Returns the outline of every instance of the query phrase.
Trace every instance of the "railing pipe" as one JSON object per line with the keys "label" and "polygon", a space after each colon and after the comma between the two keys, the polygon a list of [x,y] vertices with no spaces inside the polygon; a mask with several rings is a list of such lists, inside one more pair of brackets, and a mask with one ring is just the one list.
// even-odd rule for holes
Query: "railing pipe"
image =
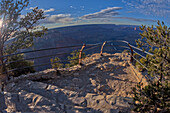
{"label": "railing pipe", "polygon": [[103,56],[103,51],[104,45],[105,45],[107,41],[105,41],[101,47],[100,55]]}
{"label": "railing pipe", "polygon": [[60,47],[48,48],[36,50],[33,50],[21,52],[13,53],[8,55],[0,56],[0,58],[11,56],[24,53],[29,53],[41,51],[51,50],[55,50],[60,49],[68,48],[81,47],[81,45],[76,45],[74,46],[66,46]]}
{"label": "railing pipe", "polygon": [[131,59],[130,57],[130,62],[133,62],[133,50],[129,42],[128,45],[131,51],[131,56],[130,54]]}
{"label": "railing pipe", "polygon": [[80,51],[79,56],[79,65],[82,65],[82,52],[86,45],[84,43]]}
{"label": "railing pipe", "polygon": [[132,45],[130,45],[131,47],[143,52],[149,55],[153,56],[153,54],[149,52],[145,51],[143,51],[143,50]]}
{"label": "railing pipe", "polygon": [[[77,60],[79,59],[79,64],[82,65],[82,52],[85,51],[89,50],[95,48],[99,46],[101,46],[100,56],[101,54],[101,57],[103,53],[103,49],[106,43],[106,40],[105,42],[94,44],[83,44],[83,46],[81,45],[70,46],[58,47],[54,48],[50,48],[35,50],[28,51],[15,53],[3,56],[0,56],[0,59],[6,57],[15,55],[23,53],[28,53],[42,51],[48,50],[59,49],[68,48],[81,47],[81,50],[78,52],[80,52],[79,57]],[[130,61],[133,62],[131,61],[136,60],[133,55],[134,53],[138,53],[134,50],[136,49],[150,55],[154,55],[153,54],[146,51],[143,51],[143,50],[132,45],[126,41],[122,40],[110,40],[112,41],[107,41],[107,43],[114,42],[122,42],[127,44],[129,46],[125,47],[127,46],[114,45],[114,46],[118,46],[122,47],[127,48],[129,49],[130,47],[131,53],[131,57]],[[22,59],[24,60],[28,60],[41,58],[46,57],[55,56],[53,55],[45,55],[47,56],[33,57],[35,58]],[[1,62],[0,67],[6,64],[12,63],[14,62],[21,61],[23,60],[16,60],[18,61],[7,62],[9,63],[4,62],[6,63],[2,63]],[[38,65],[30,66],[33,67],[43,66],[40,64]],[[60,54],[56,54],[56,55],[69,54],[67,53],[58,53]],[[85,50],[83,49],[86,47],[90,47],[88,46],[94,46],[89,48],[88,48]],[[8,71],[10,72],[18,69],[16,68]],[[1,73],[0,74],[6,74],[6,72],[9,72],[7,71],[4,72],[4,71]],[[49,64],[42,64],[44,65],[48,65],[52,63],[47,63]],[[144,56],[140,55],[141,57],[145,58]],[[27,67],[23,67],[21,68],[25,68]]]}

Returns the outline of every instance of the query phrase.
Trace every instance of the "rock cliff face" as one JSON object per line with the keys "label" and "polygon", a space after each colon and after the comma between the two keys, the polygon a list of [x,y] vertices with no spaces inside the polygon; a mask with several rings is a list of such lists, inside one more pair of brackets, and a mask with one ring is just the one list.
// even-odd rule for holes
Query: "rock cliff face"
{"label": "rock cliff face", "polygon": [[66,113],[115,113],[124,112],[128,113],[132,107],[127,103],[132,101],[131,96],[131,87],[135,86],[138,80],[132,71],[128,63],[129,59],[129,55],[127,53],[123,53],[109,54],[105,53],[101,57],[100,54],[94,54],[88,57],[83,60],[83,66],[78,65],[70,68],[65,68],[56,70],[52,69],[46,70],[32,74],[27,75],[23,75],[10,81],[6,87],[6,91],[0,94],[0,111],[5,112],[43,112]]}

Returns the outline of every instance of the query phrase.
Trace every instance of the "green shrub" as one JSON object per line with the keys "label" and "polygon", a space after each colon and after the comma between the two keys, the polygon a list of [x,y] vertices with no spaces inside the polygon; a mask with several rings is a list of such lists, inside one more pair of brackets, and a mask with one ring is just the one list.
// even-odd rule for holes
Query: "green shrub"
{"label": "green shrub", "polygon": [[138,84],[136,88],[133,88],[134,95],[133,99],[134,101],[133,105],[136,107],[133,109],[135,112],[146,113],[166,113],[170,112],[170,84],[167,82],[163,83],[159,82],[153,82],[143,88],[141,83]]}
{"label": "green shrub", "polygon": [[[69,64],[66,64],[65,67],[71,67],[75,65],[79,64],[79,52],[80,54],[79,50],[75,50],[71,53],[69,54],[72,55],[67,57],[69,61]],[[82,58],[84,58],[86,56],[84,52],[82,52]],[[75,60],[74,61],[74,59],[75,59]]]}
{"label": "green shrub", "polygon": [[129,53],[130,51],[126,49],[125,50],[124,49],[122,53]]}
{"label": "green shrub", "polygon": [[[7,66],[8,71],[9,70],[16,69],[18,69],[11,72],[7,74],[11,75],[9,76],[14,76],[15,77],[19,76],[23,74],[31,73],[35,72],[34,67],[29,67],[32,66],[33,66],[34,62],[33,61],[25,60],[24,59],[24,55],[23,54],[19,54],[8,58],[8,62],[12,62],[13,63],[9,63]],[[27,67],[28,68],[23,68],[23,67]],[[17,62],[15,62],[13,61],[17,61]],[[18,61],[16,60],[20,60]]]}
{"label": "green shrub", "polygon": [[[135,65],[139,71],[144,71],[145,69],[140,63],[136,61]],[[146,65],[147,60],[145,58],[142,58],[139,60],[145,67]]]}
{"label": "green shrub", "polygon": [[51,62],[52,68],[55,68],[53,69],[58,68],[63,68],[63,65],[65,65],[59,62],[60,60],[60,58],[56,57],[55,58],[50,60]]}

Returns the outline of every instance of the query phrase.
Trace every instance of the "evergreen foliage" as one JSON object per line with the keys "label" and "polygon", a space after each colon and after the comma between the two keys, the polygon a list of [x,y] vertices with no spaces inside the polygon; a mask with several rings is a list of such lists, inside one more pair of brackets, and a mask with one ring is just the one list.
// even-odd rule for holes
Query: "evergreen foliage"
{"label": "evergreen foliage", "polygon": [[[20,55],[11,56],[13,57],[8,58],[8,62],[12,62],[10,63],[6,66],[8,70],[14,69],[18,69],[13,71],[7,74],[11,75],[9,76],[14,76],[15,77],[19,76],[23,74],[31,73],[35,72],[34,68],[30,66],[33,66],[34,62],[32,61],[24,60],[24,55],[22,54],[18,54]],[[23,69],[22,68],[22,67],[27,67]],[[18,60],[20,61],[17,61]],[[15,62],[16,61],[18,62]]]}
{"label": "evergreen foliage", "polygon": [[136,88],[133,88],[133,92],[134,96],[133,99],[134,103],[132,104],[136,107],[133,109],[135,112],[146,113],[166,113],[170,112],[170,84],[167,82],[163,83],[159,81],[157,82],[153,82],[143,88],[142,85],[142,83],[139,83]]}
{"label": "evergreen foliage", "polygon": [[143,50],[145,50],[149,49],[149,53],[150,51],[153,55],[154,56],[148,55],[146,56],[148,64],[149,74],[153,75],[151,76],[158,75],[161,77],[165,76],[169,76],[170,70],[170,27],[168,28],[162,21],[162,25],[158,20],[158,27],[157,25],[155,30],[153,26],[151,27],[142,26],[141,29],[144,32],[139,34],[143,37],[142,38],[137,40],[136,42],[137,42],[138,47],[142,47]]}
{"label": "evergreen foliage", "polygon": [[[79,54],[80,54],[79,50],[75,50],[71,53],[69,54],[72,55],[67,57],[69,61],[69,64],[66,64],[65,67],[71,67],[75,65],[79,64]],[[84,58],[86,56],[84,52],[82,52],[82,58]]]}
{"label": "evergreen foliage", "polygon": [[148,86],[144,87],[142,83],[139,83],[136,88],[133,88],[133,92],[134,96],[133,99],[134,111],[142,113],[166,113],[170,112],[170,85],[169,81],[170,65],[170,28],[168,28],[162,21],[162,25],[158,20],[158,24],[155,29],[153,26],[151,27],[142,26],[141,29],[144,32],[140,34],[143,38],[136,40],[138,47],[142,47],[144,51],[148,49],[153,55],[147,55],[145,60],[140,60],[148,69],[148,73],[152,76],[159,76],[158,80],[151,81]]}
{"label": "evergreen foliage", "polygon": [[139,61],[141,62],[140,63],[139,62],[136,61],[135,65],[139,71],[144,71],[146,69],[140,64],[141,63],[146,67],[147,63],[146,64],[147,60],[145,58],[141,58]]}
{"label": "evergreen foliage", "polygon": [[[31,12],[28,12],[24,15],[22,15],[22,11],[29,5],[29,0],[1,0],[0,3],[0,21],[2,21],[2,23],[0,26],[0,56],[5,56],[3,55],[11,54],[18,51],[20,49],[24,49],[32,46],[33,44],[33,38],[36,37],[41,37],[46,31],[48,29],[43,26],[38,26],[38,22],[43,19],[46,18],[42,9],[38,9],[38,7],[33,8]],[[2,74],[5,69],[5,71],[7,70],[5,65],[6,61],[10,61],[2,57],[0,59],[0,64],[4,64],[0,67],[0,73]],[[21,63],[16,63],[16,67],[18,67],[18,64],[23,63],[22,67],[25,66],[26,66],[30,63],[26,63],[20,62]],[[16,58],[21,58],[20,55],[16,57],[14,59],[12,58],[9,60],[16,60]],[[8,68],[14,67],[12,66],[8,66]]]}
{"label": "evergreen foliage", "polygon": [[50,60],[51,62],[52,68],[56,69],[59,68],[63,68],[64,64],[63,64],[58,61],[61,61],[60,58],[56,57],[55,58]]}
{"label": "evergreen foliage", "polygon": [[[67,59],[69,63],[65,64],[65,68],[68,68],[73,66],[79,64],[79,52],[80,54],[79,50],[75,50],[70,53],[70,56],[67,57]],[[61,62],[60,58],[56,57],[53,59],[51,59],[51,62],[52,68],[63,68],[64,66],[64,64],[59,62],[60,60]],[[84,57],[86,56],[84,52],[82,52],[82,58],[86,58]]]}

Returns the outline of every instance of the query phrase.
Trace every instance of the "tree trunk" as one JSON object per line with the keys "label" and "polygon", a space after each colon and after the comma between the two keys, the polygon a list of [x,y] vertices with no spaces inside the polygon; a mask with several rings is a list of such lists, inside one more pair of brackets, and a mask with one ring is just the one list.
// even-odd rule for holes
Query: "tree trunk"
{"label": "tree trunk", "polygon": [[[7,77],[8,77],[6,73],[6,68],[4,62],[4,58],[2,57],[0,57],[0,81],[2,82],[6,82],[7,81]],[[1,47],[0,50],[0,56],[3,56],[3,51]]]}

